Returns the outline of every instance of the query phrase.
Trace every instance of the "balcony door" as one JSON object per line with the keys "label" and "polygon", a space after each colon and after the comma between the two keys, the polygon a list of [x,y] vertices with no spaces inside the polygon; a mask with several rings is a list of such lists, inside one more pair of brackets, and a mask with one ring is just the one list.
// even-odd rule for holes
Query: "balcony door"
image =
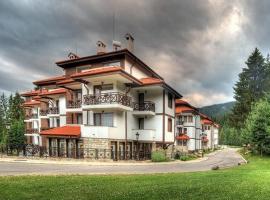
{"label": "balcony door", "polygon": [[139,93],[138,100],[139,98],[139,110],[144,110],[144,93]]}
{"label": "balcony door", "polygon": [[101,85],[97,85],[95,86],[94,87],[94,95],[96,96],[100,96],[102,90]]}

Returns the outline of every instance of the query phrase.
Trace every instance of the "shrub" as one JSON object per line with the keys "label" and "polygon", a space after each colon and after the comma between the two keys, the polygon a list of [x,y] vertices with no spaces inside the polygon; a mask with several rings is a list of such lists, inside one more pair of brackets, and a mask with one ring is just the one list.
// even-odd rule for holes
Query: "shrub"
{"label": "shrub", "polygon": [[197,158],[197,156],[195,155],[189,154],[191,155],[182,155],[180,158],[181,161],[185,161],[192,160]]}
{"label": "shrub", "polygon": [[152,152],[151,157],[152,162],[164,162],[168,161],[167,157],[166,156],[166,152],[163,150],[159,150]]}

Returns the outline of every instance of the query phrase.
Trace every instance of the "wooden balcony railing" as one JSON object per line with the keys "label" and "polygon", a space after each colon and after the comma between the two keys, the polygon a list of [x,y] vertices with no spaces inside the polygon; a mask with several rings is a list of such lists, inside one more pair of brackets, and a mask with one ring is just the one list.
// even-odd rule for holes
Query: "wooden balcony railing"
{"label": "wooden balcony railing", "polygon": [[81,100],[76,100],[74,101],[70,100],[69,102],[68,100],[66,104],[67,108],[81,108],[81,102],[82,104]]}
{"label": "wooden balcony railing", "polygon": [[137,103],[137,102],[133,104],[134,110],[135,111],[150,111],[155,112],[155,103],[154,103],[150,101],[145,101],[141,103]]}
{"label": "wooden balcony railing", "polygon": [[26,134],[31,134],[40,132],[39,131],[39,130],[34,128],[30,128],[25,130]]}
{"label": "wooden balcony railing", "polygon": [[84,105],[92,105],[109,104],[120,104],[125,106],[132,107],[132,101],[131,97],[125,94],[118,92],[112,92],[108,93],[103,93],[99,95],[84,95]]}

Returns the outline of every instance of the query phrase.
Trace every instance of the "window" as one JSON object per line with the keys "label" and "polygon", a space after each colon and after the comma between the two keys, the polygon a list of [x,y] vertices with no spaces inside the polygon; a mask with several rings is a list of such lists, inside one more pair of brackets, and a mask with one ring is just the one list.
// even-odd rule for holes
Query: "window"
{"label": "window", "polygon": [[95,95],[99,95],[101,92],[102,91],[113,90],[113,84],[105,84],[101,85],[95,85],[94,88],[94,93]]}
{"label": "window", "polygon": [[82,90],[78,90],[74,91],[75,96],[74,94],[75,101],[79,100],[80,102],[82,99]]}
{"label": "window", "polygon": [[186,122],[187,122],[187,118],[189,118],[187,116],[183,116],[183,121]]}
{"label": "window", "polygon": [[94,125],[97,126],[105,126],[112,127],[113,125],[113,113],[94,113]]}
{"label": "window", "polygon": [[168,132],[172,132],[172,119],[170,118],[168,118]]}
{"label": "window", "polygon": [[82,124],[82,114],[80,113],[81,114],[77,114],[77,124]]}
{"label": "window", "polygon": [[139,128],[140,130],[144,129],[144,118],[138,118]]}
{"label": "window", "polygon": [[90,115],[91,117],[91,111],[87,111],[87,118],[86,123],[87,125],[91,125],[91,120]]}
{"label": "window", "polygon": [[191,123],[193,122],[193,116],[188,116],[188,122]]}
{"label": "window", "polygon": [[171,108],[172,108],[173,104],[173,98],[171,94],[169,92],[168,94],[168,107]]}

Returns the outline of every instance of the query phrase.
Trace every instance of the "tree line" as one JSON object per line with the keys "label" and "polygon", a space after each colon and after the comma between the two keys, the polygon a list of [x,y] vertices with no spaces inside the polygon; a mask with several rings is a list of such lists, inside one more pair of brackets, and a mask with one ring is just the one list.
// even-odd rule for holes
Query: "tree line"
{"label": "tree line", "polygon": [[24,120],[24,110],[22,106],[22,105],[24,101],[19,94],[16,91],[15,95],[12,95],[8,96],[3,93],[0,97],[0,144],[2,147],[5,146],[9,146],[16,147],[21,145],[24,144],[25,140],[25,136],[24,135],[25,131]]}
{"label": "tree line", "polygon": [[257,47],[255,50],[251,53],[246,62],[246,66],[242,68],[242,72],[239,74],[238,79],[234,87],[234,97],[236,102],[231,112],[226,114],[222,118],[218,120],[222,126],[220,133],[220,141],[222,144],[235,145],[246,145],[254,152],[265,154],[270,154],[270,62],[269,55],[265,58]]}

